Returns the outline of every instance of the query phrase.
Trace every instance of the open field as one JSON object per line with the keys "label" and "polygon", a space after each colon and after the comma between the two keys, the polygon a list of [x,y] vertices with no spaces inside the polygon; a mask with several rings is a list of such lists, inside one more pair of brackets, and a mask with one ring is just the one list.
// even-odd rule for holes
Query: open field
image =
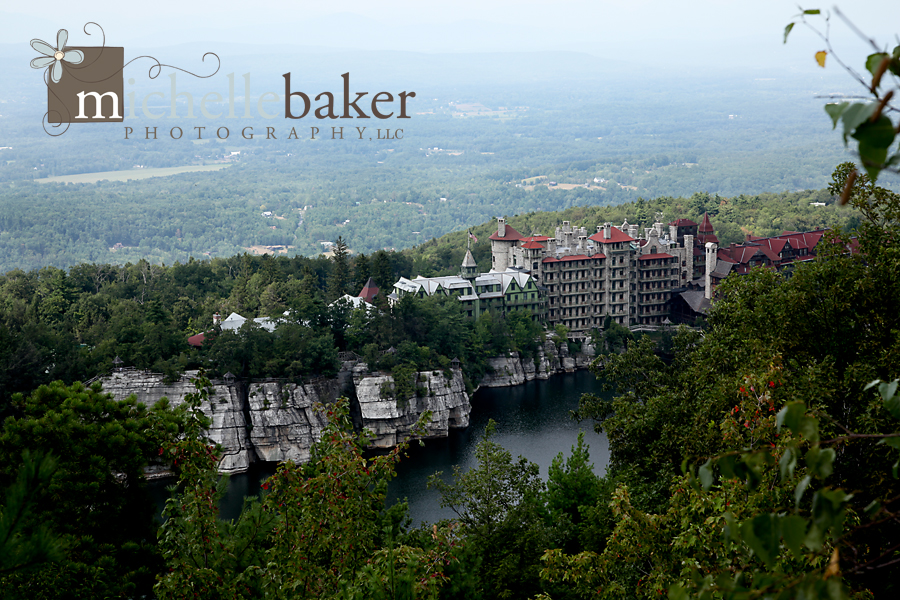
{"label": "open field", "polygon": [[212,171],[219,170],[228,166],[228,164],[215,164],[211,165],[193,165],[177,167],[135,169],[56,176],[34,180],[39,183],[95,183],[102,180],[117,181],[135,180],[194,172]]}

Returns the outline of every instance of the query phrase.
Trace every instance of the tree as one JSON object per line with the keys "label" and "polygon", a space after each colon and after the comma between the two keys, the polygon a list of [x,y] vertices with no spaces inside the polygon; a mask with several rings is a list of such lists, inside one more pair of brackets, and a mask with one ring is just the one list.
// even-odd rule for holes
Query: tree
{"label": "tree", "polygon": [[23,454],[23,462],[15,482],[7,491],[4,505],[0,509],[0,578],[12,573],[25,571],[46,562],[55,562],[61,560],[64,554],[61,542],[45,523],[38,523],[35,513],[36,498],[49,483],[56,468],[56,462],[52,457],[38,454],[33,456],[26,450]]}
{"label": "tree", "polygon": [[457,514],[467,546],[475,553],[469,556],[470,566],[477,574],[477,592],[489,598],[528,597],[540,590],[538,559],[543,549],[554,544],[542,496],[544,485],[540,478],[538,466],[521,456],[514,461],[509,452],[491,439],[497,425],[491,420],[485,429],[485,436],[478,444],[476,450],[477,467],[464,472],[454,466],[453,484],[445,483],[438,472],[429,479],[429,486],[438,489],[442,496],[441,505],[450,508]]}
{"label": "tree", "polygon": [[348,247],[339,235],[333,246],[332,267],[328,281],[328,297],[331,302],[345,294],[350,282],[350,271]]}
{"label": "tree", "polygon": [[[37,388],[29,397],[13,396],[16,415],[7,418],[0,433],[0,487],[9,487],[18,472],[30,472],[26,451],[52,453],[57,463],[53,478],[33,490],[31,500],[33,522],[48,526],[66,546],[62,559],[7,576],[2,586],[11,594],[39,598],[105,597],[147,594],[162,564],[155,543],[154,505],[146,489],[143,468],[158,459],[160,446],[179,434],[180,416],[163,402],[149,409],[133,398],[118,402],[102,392],[98,383],[88,388],[79,383],[69,386],[57,382]],[[48,465],[42,464],[37,472],[47,473]]]}
{"label": "tree", "polygon": [[[198,410],[210,383],[202,378],[195,382],[198,391],[185,400],[191,413],[184,437],[164,447],[164,455],[178,467],[180,493],[167,502],[167,520],[160,532],[160,544],[170,570],[160,577],[154,591],[161,600],[183,597],[188,589],[198,598],[345,598],[396,597],[395,593],[405,590],[419,597],[434,597],[445,580],[444,570],[453,560],[451,531],[435,528],[432,541],[421,546],[399,544],[405,508],[385,510],[386,483],[394,474],[394,466],[406,448],[406,442],[383,455],[367,458],[362,454],[369,438],[353,431],[346,398],[315,409],[326,422],[321,438],[314,445],[310,462],[301,466],[290,461],[280,464],[276,473],[262,485],[266,493],[262,501],[248,501],[236,523],[226,523],[217,518],[217,499],[223,489],[215,470],[219,449],[211,447],[201,434],[209,420]],[[418,431],[432,416],[427,412],[414,430]]]}

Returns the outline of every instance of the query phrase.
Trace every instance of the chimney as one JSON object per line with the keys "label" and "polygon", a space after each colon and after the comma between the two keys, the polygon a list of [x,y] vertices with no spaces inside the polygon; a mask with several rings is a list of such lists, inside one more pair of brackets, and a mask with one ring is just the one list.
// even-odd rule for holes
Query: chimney
{"label": "chimney", "polygon": [[630,224],[628,228],[628,235],[634,239],[637,239],[639,234],[638,231],[638,225],[634,224]]}
{"label": "chimney", "polygon": [[705,276],[705,290],[704,294],[707,299],[712,299],[712,284],[711,273],[717,268],[717,244],[708,241],[705,246],[706,255]]}
{"label": "chimney", "polygon": [[606,222],[603,227],[604,227],[604,233],[603,238],[606,239],[611,239],[611,224],[608,222]]}
{"label": "chimney", "polygon": [[505,219],[503,218],[498,218],[498,236],[501,237],[505,237],[506,228]]}
{"label": "chimney", "polygon": [[579,235],[578,238],[578,246],[584,253],[586,250],[586,242],[587,238],[583,235]]}
{"label": "chimney", "polygon": [[213,322],[214,326],[219,324],[221,320],[221,317],[218,311],[213,315]]}
{"label": "chimney", "polygon": [[669,234],[671,241],[675,242],[678,238],[677,233],[677,227],[673,225],[669,225]]}

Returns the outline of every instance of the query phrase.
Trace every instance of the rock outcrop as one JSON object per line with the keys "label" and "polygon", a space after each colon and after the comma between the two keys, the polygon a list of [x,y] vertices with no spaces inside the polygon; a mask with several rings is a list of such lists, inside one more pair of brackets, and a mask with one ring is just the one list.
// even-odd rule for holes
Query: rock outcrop
{"label": "rock outcrop", "polygon": [[[468,427],[471,404],[461,369],[413,373],[412,394],[396,399],[396,385],[392,375],[370,373],[365,363],[350,361],[344,363],[337,377],[299,385],[277,379],[228,383],[212,380],[212,395],[200,408],[213,420],[207,436],[226,450],[219,471],[230,473],[245,471],[253,461],[309,461],[312,446],[320,438],[325,425],[324,415],[314,409],[316,403],[328,404],[343,395],[351,398],[351,414],[358,425],[372,432],[372,447],[389,449],[410,435],[421,415],[430,410],[431,415],[420,438],[446,437],[450,429]],[[545,341],[532,358],[523,358],[516,353],[490,359],[488,372],[479,384],[488,388],[518,385],[534,379],[547,379],[552,374],[587,367],[594,358],[594,348],[586,343],[572,356],[567,345]],[[100,379],[104,389],[119,400],[134,394],[141,403],[151,405],[166,396],[174,406],[182,403],[186,395],[196,391],[190,380],[197,372],[187,372],[176,382],[166,382],[162,374],[125,369]]]}
{"label": "rock outcrop", "polygon": [[395,388],[393,376],[388,375],[357,377],[354,381],[363,427],[373,432],[372,445],[379,448],[389,448],[412,435],[412,430],[421,415],[428,411],[432,413],[421,438],[446,437],[450,429],[468,427],[471,407],[461,371],[457,370],[447,373],[442,371],[420,372],[414,375],[413,387],[416,393],[406,398],[397,398],[392,394]]}
{"label": "rock outcrop", "polygon": [[312,408],[315,403],[329,404],[341,396],[341,388],[337,379],[329,379],[318,383],[302,385],[275,380],[251,383],[248,387],[247,398],[251,425],[250,440],[258,460],[275,462],[289,460],[304,462],[309,460],[312,446],[319,439],[326,424],[324,415]]}
{"label": "rock outcrop", "polygon": [[[219,467],[222,473],[245,472],[254,458],[242,397],[236,385],[226,385],[222,382],[213,382],[212,392],[208,400],[203,402],[200,408],[212,421],[208,434],[210,439],[224,448],[225,453]],[[151,406],[165,396],[174,405],[182,404],[186,395],[197,391],[189,379],[196,376],[197,371],[188,371],[177,382],[167,383],[162,374],[126,369],[101,379],[103,390],[118,400],[122,400],[134,394],[139,402]]]}

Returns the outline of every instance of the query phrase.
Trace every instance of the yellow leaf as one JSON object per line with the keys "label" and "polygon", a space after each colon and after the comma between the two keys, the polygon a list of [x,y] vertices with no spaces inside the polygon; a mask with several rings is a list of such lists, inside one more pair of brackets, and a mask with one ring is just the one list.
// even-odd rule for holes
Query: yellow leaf
{"label": "yellow leaf", "polygon": [[826,569],[824,575],[824,580],[834,576],[840,576],[839,559],[839,552],[837,546],[834,549],[827,568]]}
{"label": "yellow leaf", "polygon": [[815,54],[815,58],[820,67],[824,68],[827,55],[827,51],[820,51]]}

